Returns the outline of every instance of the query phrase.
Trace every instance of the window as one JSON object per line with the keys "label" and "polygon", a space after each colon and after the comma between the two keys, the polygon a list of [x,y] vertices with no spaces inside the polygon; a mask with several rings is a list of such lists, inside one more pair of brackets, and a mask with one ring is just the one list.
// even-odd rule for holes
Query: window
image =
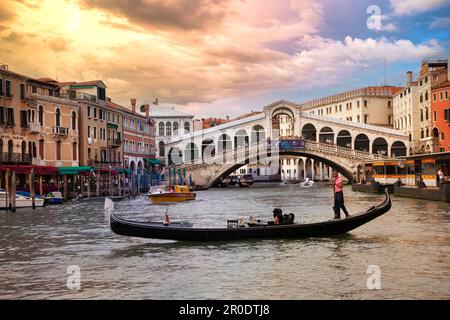
{"label": "window", "polygon": [[435,111],[433,111],[433,118],[436,123],[437,120],[437,112]]}
{"label": "window", "polygon": [[433,102],[436,102],[437,100],[437,94],[435,93],[433,93]]}
{"label": "window", "polygon": [[91,136],[91,129],[89,125],[87,128],[87,137],[90,138]]}
{"label": "window", "polygon": [[38,117],[39,123],[42,127],[43,125],[43,107],[41,106],[39,106],[38,113]]}
{"label": "window", "polygon": [[32,88],[32,92],[33,94],[37,93],[37,87],[33,85]]}
{"label": "window", "polygon": [[364,123],[367,124],[368,119],[368,115],[364,115]]}
{"label": "window", "polygon": [[6,81],[6,97],[11,97],[11,81],[7,80]]}
{"label": "window", "polygon": [[448,100],[448,91],[445,91],[445,100]]}
{"label": "window", "polygon": [[391,108],[391,101],[388,101],[388,108]]}
{"label": "window", "polygon": [[367,107],[368,105],[368,101],[366,100],[364,100],[364,107]]}
{"label": "window", "polygon": [[106,100],[106,96],[105,89],[103,88],[97,88],[97,93],[98,99],[104,101]]}
{"label": "window", "polygon": [[421,139],[425,138],[424,137],[424,131],[425,130],[421,129]]}
{"label": "window", "polygon": [[360,108],[360,101],[358,99],[357,104],[357,108]]}
{"label": "window", "polygon": [[426,131],[426,137],[429,137],[429,129],[427,126]]}
{"label": "window", "polygon": [[61,123],[61,118],[60,109],[58,109],[60,108],[56,109],[55,118],[56,127],[60,127]]}
{"label": "window", "polygon": [[184,129],[185,133],[189,133],[190,131],[190,126],[189,122],[186,121],[184,124]]}
{"label": "window", "polygon": [[14,126],[15,125],[14,120],[14,109],[12,108],[6,108],[6,117],[7,125],[12,126]]}
{"label": "window", "polygon": [[39,155],[41,159],[45,159],[44,154],[44,140],[42,139],[40,140],[39,141]]}
{"label": "window", "polygon": [[97,108],[94,108],[93,113],[93,117],[96,118],[97,118]]}
{"label": "window", "polygon": [[419,99],[421,104],[423,101],[423,95],[421,94]]}
{"label": "window", "polygon": [[427,106],[425,109],[425,119],[428,120],[429,118],[429,114]]}
{"label": "window", "polygon": [[88,117],[91,117],[91,109],[89,105],[87,108],[87,113]]}
{"label": "window", "polygon": [[97,127],[94,127],[94,133],[93,138],[96,139],[97,139]]}
{"label": "window", "polygon": [[174,135],[178,135],[178,122],[174,122],[173,125],[173,131]]}
{"label": "window", "polygon": [[421,108],[420,113],[420,118],[422,122],[424,120],[423,111]]}
{"label": "window", "polygon": [[160,136],[164,136],[165,132],[165,126],[163,122],[160,122],[159,125],[159,134]]}
{"label": "window", "polygon": [[57,141],[56,146],[56,160],[61,160],[61,141]]}
{"label": "window", "polygon": [[75,141],[72,145],[73,160],[76,161],[77,159],[77,144]]}
{"label": "window", "polygon": [[444,132],[441,132],[440,135],[441,140],[445,140],[445,137]]}
{"label": "window", "polygon": [[[388,117],[388,124],[391,125],[392,125],[392,117],[390,114]],[[359,115],[358,117],[358,123],[359,121]]]}
{"label": "window", "polygon": [[20,113],[20,118],[21,128],[27,128],[27,111],[25,110],[21,110]]}
{"label": "window", "polygon": [[54,96],[54,90],[53,89],[50,89],[48,90],[49,96]]}
{"label": "window", "polygon": [[428,101],[428,91],[426,91],[425,94],[425,101]]}
{"label": "window", "polygon": [[20,84],[20,96],[21,100],[25,100],[25,84]]}
{"label": "window", "polygon": [[72,130],[76,130],[77,126],[76,127],[76,122],[77,118],[76,113],[74,110],[72,113]]}
{"label": "window", "polygon": [[444,112],[444,120],[449,121],[450,115],[450,109],[445,109]]}

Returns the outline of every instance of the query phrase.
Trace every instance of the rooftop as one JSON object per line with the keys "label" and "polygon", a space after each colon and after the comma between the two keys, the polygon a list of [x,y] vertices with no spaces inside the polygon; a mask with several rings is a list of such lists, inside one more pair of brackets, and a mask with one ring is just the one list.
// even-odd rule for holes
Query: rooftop
{"label": "rooftop", "polygon": [[192,118],[195,116],[175,109],[175,107],[165,107],[157,105],[151,105],[150,108],[150,117],[158,117],[162,118],[167,117],[188,117]]}

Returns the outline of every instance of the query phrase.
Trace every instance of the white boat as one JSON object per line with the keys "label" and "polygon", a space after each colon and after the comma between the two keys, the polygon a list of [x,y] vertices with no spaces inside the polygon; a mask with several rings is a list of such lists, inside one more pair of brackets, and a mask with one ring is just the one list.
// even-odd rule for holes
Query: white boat
{"label": "white boat", "polygon": [[[16,208],[19,208],[32,207],[32,198],[23,195],[17,194],[15,196]],[[6,193],[4,190],[0,190],[0,208],[4,210],[7,206],[5,205],[7,204],[6,197]],[[44,199],[42,198],[35,197],[35,206],[38,207],[43,207],[44,205]],[[9,206],[9,200],[8,202],[8,208]]]}
{"label": "white boat", "polygon": [[308,177],[306,177],[304,182],[302,182],[301,181],[300,186],[304,188],[313,187],[315,183],[312,179],[311,181]]}

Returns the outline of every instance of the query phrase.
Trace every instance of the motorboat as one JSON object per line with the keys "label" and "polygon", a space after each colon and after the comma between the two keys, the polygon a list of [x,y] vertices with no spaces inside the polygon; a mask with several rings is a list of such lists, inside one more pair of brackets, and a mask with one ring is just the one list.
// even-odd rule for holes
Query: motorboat
{"label": "motorboat", "polygon": [[[18,208],[32,207],[33,205],[32,198],[31,198],[29,193],[24,191],[18,191],[15,195],[15,207]],[[7,199],[7,195],[5,191],[4,190],[0,190],[0,209],[4,209],[10,206],[9,199],[9,194],[8,197],[8,202]],[[35,207],[43,207],[44,205],[44,200],[43,198],[39,196],[35,196],[34,203],[35,201]]]}
{"label": "motorboat", "polygon": [[170,185],[168,186],[164,186],[152,187],[148,195],[149,198],[153,204],[168,202],[179,202],[192,200],[196,200],[196,193],[191,191],[190,186],[174,185]]}
{"label": "motorboat", "polygon": [[304,181],[300,183],[300,186],[305,188],[312,187],[313,187],[315,183],[312,179],[311,181],[307,176]]}
{"label": "motorboat", "polygon": [[48,195],[44,198],[46,199],[48,204],[52,205],[57,204],[61,204],[65,201],[64,200],[62,193],[58,191],[54,191],[47,194]]}

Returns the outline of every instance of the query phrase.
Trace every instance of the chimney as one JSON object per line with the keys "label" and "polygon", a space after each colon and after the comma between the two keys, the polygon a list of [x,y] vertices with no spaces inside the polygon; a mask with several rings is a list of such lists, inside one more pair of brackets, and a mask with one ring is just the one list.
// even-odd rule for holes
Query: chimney
{"label": "chimney", "polygon": [[136,99],[130,99],[131,103],[132,111],[134,114],[136,111]]}
{"label": "chimney", "polygon": [[413,79],[413,75],[412,71],[407,71],[407,79],[406,86],[409,87],[411,86]]}
{"label": "chimney", "polygon": [[147,118],[149,118],[150,105],[148,104],[144,104],[144,110]]}
{"label": "chimney", "polygon": [[158,99],[157,97],[153,103],[154,105],[158,105]]}
{"label": "chimney", "polygon": [[230,118],[227,114],[226,119],[228,122],[230,119]]}

